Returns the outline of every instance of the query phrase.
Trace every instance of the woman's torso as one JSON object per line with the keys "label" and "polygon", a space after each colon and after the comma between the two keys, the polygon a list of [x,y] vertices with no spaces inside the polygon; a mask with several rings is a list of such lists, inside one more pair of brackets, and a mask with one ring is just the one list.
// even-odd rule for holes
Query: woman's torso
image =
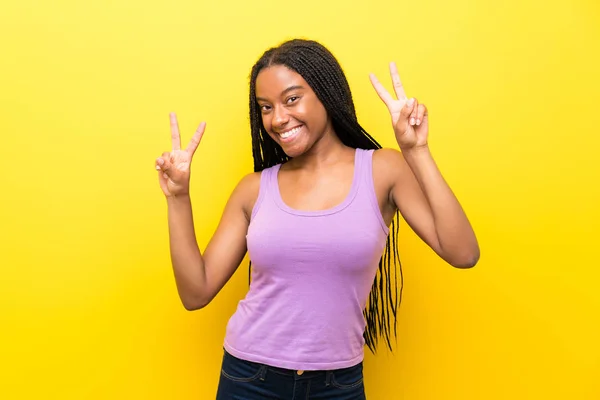
{"label": "woman's torso", "polygon": [[240,302],[228,325],[225,347],[228,352],[239,358],[291,369],[328,369],[348,367],[362,361],[364,342],[362,335],[366,324],[362,315],[389,231],[381,212],[380,203],[385,208],[387,195],[377,195],[378,191],[384,192],[383,179],[375,180],[373,151],[353,150],[355,157],[342,160],[317,177],[302,171],[277,165],[262,172],[258,197],[253,206],[247,238],[248,251],[253,264],[252,284],[246,298]]}

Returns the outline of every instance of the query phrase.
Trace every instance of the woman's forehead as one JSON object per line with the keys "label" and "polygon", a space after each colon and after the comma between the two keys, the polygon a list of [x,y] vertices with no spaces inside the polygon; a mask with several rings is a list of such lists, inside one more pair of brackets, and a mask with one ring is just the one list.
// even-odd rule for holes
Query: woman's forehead
{"label": "woman's forehead", "polygon": [[295,86],[300,86],[308,88],[308,85],[301,75],[294,71],[283,65],[276,65],[267,67],[260,71],[257,77],[256,84],[256,91],[257,97],[262,97],[279,96],[284,91],[290,87]]}

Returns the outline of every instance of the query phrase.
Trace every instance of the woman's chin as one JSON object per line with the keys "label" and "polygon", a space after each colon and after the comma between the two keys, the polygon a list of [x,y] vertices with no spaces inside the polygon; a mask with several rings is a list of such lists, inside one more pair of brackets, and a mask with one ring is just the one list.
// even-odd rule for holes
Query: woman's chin
{"label": "woman's chin", "polygon": [[280,145],[285,153],[288,157],[293,158],[300,156],[306,152],[307,150],[306,146],[303,145],[298,143],[294,143],[296,144],[290,145],[280,144]]}

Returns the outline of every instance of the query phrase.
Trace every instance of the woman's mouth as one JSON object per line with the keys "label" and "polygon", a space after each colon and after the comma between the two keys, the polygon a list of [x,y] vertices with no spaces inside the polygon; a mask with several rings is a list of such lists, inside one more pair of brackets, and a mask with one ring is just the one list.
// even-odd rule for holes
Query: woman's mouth
{"label": "woman's mouth", "polygon": [[302,126],[298,126],[280,133],[279,134],[280,141],[285,143],[289,142],[293,140],[297,137],[301,130]]}

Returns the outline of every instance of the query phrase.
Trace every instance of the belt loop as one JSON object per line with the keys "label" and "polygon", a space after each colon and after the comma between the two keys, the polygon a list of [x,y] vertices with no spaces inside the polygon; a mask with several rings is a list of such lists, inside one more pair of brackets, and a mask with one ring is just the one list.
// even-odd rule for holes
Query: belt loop
{"label": "belt loop", "polygon": [[260,373],[259,378],[261,381],[265,381],[265,379],[267,371],[267,367],[266,365],[262,365],[259,372]]}
{"label": "belt loop", "polygon": [[326,371],[326,379],[325,383],[326,387],[330,386],[331,382],[331,380],[333,373],[332,371]]}

